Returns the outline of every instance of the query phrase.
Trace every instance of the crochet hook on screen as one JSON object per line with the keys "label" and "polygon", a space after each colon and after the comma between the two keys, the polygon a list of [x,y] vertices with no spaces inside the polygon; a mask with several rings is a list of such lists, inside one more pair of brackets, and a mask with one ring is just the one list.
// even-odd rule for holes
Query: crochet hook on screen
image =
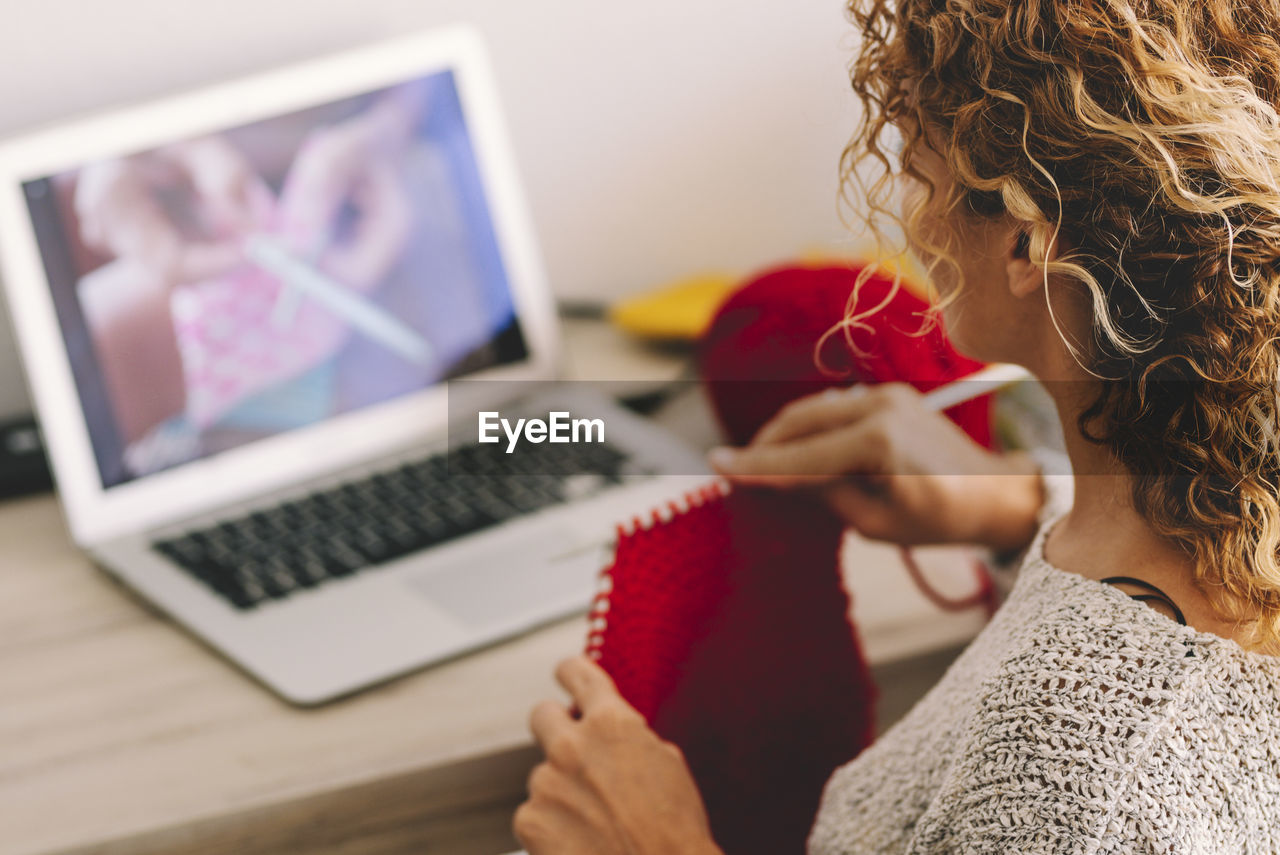
{"label": "crochet hook on screen", "polygon": [[427,340],[384,308],[327,276],[303,260],[292,255],[277,241],[262,235],[253,235],[246,241],[245,250],[248,259],[260,268],[277,277],[296,293],[302,293],[349,323],[356,330],[416,365],[430,365],[434,357],[433,349]]}

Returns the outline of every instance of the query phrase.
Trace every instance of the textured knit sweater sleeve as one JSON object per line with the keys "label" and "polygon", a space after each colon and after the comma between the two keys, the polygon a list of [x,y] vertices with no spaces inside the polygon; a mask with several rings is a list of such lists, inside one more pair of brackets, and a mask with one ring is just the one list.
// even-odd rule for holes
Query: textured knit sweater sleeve
{"label": "textured knit sweater sleeve", "polygon": [[1050,566],[1041,551],[1052,517],[1033,539],[1013,590],[994,618],[927,695],[898,724],[829,780],[810,840],[812,855],[864,853],[973,853],[1106,853],[1280,853],[1280,660],[1243,650],[1233,642],[1182,626],[1116,588]]}

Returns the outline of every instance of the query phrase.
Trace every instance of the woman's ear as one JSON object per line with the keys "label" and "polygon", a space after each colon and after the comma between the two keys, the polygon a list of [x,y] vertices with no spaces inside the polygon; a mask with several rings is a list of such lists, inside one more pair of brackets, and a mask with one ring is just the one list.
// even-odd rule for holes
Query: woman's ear
{"label": "woman's ear", "polygon": [[[1015,228],[1010,237],[1010,243],[1006,258],[1006,269],[1009,288],[1014,297],[1022,298],[1037,293],[1044,288],[1044,275],[1043,258],[1039,258],[1033,263],[1030,256],[1030,232],[1021,226]],[[1060,231],[1057,237],[1049,249],[1048,261],[1056,261],[1065,249],[1063,236]]]}

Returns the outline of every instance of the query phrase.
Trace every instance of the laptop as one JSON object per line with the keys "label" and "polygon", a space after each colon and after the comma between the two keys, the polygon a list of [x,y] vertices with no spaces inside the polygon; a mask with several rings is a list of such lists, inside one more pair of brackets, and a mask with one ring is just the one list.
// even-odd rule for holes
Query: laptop
{"label": "laptop", "polygon": [[559,330],[483,46],[473,30],[455,26],[48,128],[0,144],[0,265],[21,352],[72,537],[93,560],[285,699],[314,705],[588,608],[614,525],[703,481],[704,465],[684,444],[595,392],[559,383]]}

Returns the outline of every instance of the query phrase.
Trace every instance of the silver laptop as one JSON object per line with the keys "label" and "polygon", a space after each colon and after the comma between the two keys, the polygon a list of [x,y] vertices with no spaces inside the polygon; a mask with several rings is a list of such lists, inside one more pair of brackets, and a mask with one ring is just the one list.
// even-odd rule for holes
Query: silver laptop
{"label": "silver laptop", "polygon": [[482,45],[469,29],[454,27],[51,128],[0,145],[0,263],[20,346],[72,535],[94,560],[284,697],[298,704],[318,703],[587,607],[613,524],[701,482],[702,462],[683,445],[596,394],[557,386],[558,328]]}

